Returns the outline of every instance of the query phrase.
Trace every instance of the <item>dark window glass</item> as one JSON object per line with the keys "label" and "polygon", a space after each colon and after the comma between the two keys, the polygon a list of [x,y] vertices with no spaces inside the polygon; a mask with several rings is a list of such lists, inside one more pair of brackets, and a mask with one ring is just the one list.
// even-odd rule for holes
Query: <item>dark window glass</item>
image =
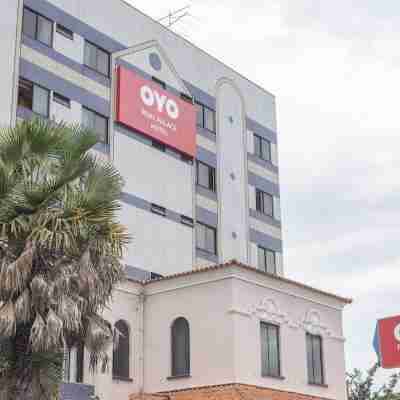
{"label": "dark window glass", "polygon": [[23,15],[23,33],[28,36],[34,39],[36,39],[36,33],[37,15],[33,12],[30,10],[26,8],[24,8]]}
{"label": "dark window glass", "polygon": [[131,377],[129,375],[130,373],[129,369],[130,359],[130,342],[129,327],[125,322],[120,320],[115,325],[115,335],[113,351],[113,378],[123,378],[127,379]]}
{"label": "dark window glass", "polygon": [[254,135],[254,147],[255,155],[260,158],[267,161],[271,161],[271,146],[269,141],[256,135]]}
{"label": "dark window glass", "polygon": [[109,76],[110,62],[110,54],[93,44],[85,40],[84,57],[84,64],[89,67],[106,76]]}
{"label": "dark window glass", "polygon": [[24,79],[20,78],[19,82],[18,95],[18,106],[19,106],[32,110],[33,102],[33,83]]}
{"label": "dark window glass", "polygon": [[262,376],[273,376],[277,377],[280,376],[280,352],[279,331],[279,327],[274,325],[262,322],[261,325],[261,345],[262,371]]}
{"label": "dark window glass", "polygon": [[309,383],[314,384],[324,384],[323,362],[322,353],[322,338],[319,336],[306,333],[307,355],[307,359],[308,375]]}
{"label": "dark window glass", "polygon": [[171,330],[171,339],[172,365],[171,376],[186,376],[190,375],[190,333],[189,324],[187,320],[183,318],[179,318],[174,321]]}
{"label": "dark window glass", "polygon": [[204,128],[212,132],[215,132],[215,111],[210,109],[206,107],[204,107]]}
{"label": "dark window glass", "polygon": [[197,126],[202,127],[204,126],[203,110],[203,106],[201,104],[197,103],[196,102],[197,116]]}
{"label": "dark window glass", "polygon": [[62,25],[57,23],[56,27],[56,31],[62,35],[68,38],[68,39],[73,40],[74,38],[74,32]]}
{"label": "dark window glass", "polygon": [[152,141],[152,147],[153,147],[163,152],[167,151],[166,150],[166,148],[165,144],[155,141]]}
{"label": "dark window glass", "polygon": [[164,216],[166,215],[166,209],[163,207],[156,204],[151,204],[151,211],[156,214],[158,214]]}
{"label": "dark window glass", "polygon": [[196,247],[202,250],[212,254],[217,254],[217,240],[216,229],[200,223],[197,223],[196,228]]}
{"label": "dark window glass", "polygon": [[181,215],[181,223],[188,226],[193,227],[194,225],[194,220],[191,218],[184,215]]}
{"label": "dark window glass", "polygon": [[66,107],[69,108],[71,107],[71,103],[70,99],[58,93],[54,92],[53,95],[53,101]]}
{"label": "dark window glass", "polygon": [[216,188],[215,172],[215,168],[211,167],[206,164],[199,161],[197,161],[197,184],[205,188],[214,192],[215,192]]}
{"label": "dark window glass", "polygon": [[82,121],[82,125],[87,128],[93,130],[96,134],[100,142],[104,143],[108,143],[108,119],[93,111],[83,107],[82,111],[83,113]]}
{"label": "dark window glass", "polygon": [[266,215],[273,217],[273,196],[260,190],[256,190],[256,210]]}
{"label": "dark window glass", "polygon": [[166,89],[166,83],[163,81],[153,76],[152,79],[153,81],[159,85],[164,89]]}
{"label": "dark window glass", "polygon": [[268,273],[275,274],[277,273],[276,266],[276,255],[273,251],[266,249],[262,247],[258,247],[258,265],[259,269],[263,271]]}

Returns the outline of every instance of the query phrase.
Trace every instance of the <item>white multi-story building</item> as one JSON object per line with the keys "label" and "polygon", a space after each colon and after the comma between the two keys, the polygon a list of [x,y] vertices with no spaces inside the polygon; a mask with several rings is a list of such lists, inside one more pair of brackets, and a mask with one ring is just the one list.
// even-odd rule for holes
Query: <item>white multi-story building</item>
{"label": "white multi-story building", "polygon": [[110,350],[113,366],[107,374],[89,375],[84,352],[74,349],[70,352],[63,391],[65,398],[82,399],[93,391],[103,400],[133,396],[192,396],[191,390],[234,390],[239,391],[268,390],[278,398],[312,398],[345,399],[344,339],[342,332],[342,309],[348,300],[322,292],[284,278],[283,263],[276,117],[274,96],[205,52],[121,0],[3,0],[0,29],[0,44],[3,56],[1,72],[0,124],[10,124],[33,115],[90,126],[98,133],[99,142],[94,151],[113,162],[125,178],[121,219],[132,235],[134,241],[125,256],[129,281],[117,289],[108,317],[124,335],[116,348]]}

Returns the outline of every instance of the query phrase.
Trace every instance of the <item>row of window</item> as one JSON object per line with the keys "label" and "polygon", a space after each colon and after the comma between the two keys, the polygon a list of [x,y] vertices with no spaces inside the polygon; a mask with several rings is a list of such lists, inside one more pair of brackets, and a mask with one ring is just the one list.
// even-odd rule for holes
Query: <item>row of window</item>
{"label": "row of window", "polygon": [[[54,26],[54,22],[49,19],[30,9],[25,6],[23,14],[23,24],[22,28],[23,34],[48,46],[53,48]],[[86,40],[85,39],[84,50],[84,65],[107,77],[110,77],[110,54],[106,51],[98,46]],[[57,23],[56,28],[57,33],[61,34],[71,40],[74,40],[74,33],[69,29]]]}
{"label": "row of window", "polygon": [[[261,368],[262,376],[281,377],[281,360],[280,337],[280,327],[269,323],[261,322],[260,328],[261,344]],[[323,361],[322,340],[321,336],[306,333],[306,345],[307,361],[308,383],[322,385],[325,383]]]}
{"label": "row of window", "polygon": [[[171,377],[177,377],[190,376],[190,329],[188,321],[184,317],[179,317],[173,323],[171,327]],[[261,372],[262,376],[271,377],[281,377],[281,354],[280,331],[279,326],[261,321],[260,326],[261,368]],[[130,351],[129,328],[127,324],[123,321],[118,321],[115,325],[115,333],[116,339],[114,343],[113,356],[113,377],[117,379],[130,379]],[[311,384],[324,384],[324,373],[323,362],[322,339],[320,336],[306,333],[306,346],[307,360],[308,382]]]}

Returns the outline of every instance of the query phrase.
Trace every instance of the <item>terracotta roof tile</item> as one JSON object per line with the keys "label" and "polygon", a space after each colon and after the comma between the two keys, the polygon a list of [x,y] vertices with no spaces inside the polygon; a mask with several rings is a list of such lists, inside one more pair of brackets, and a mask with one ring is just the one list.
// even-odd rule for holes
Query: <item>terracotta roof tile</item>
{"label": "terracotta roof tile", "polygon": [[343,297],[318,289],[312,287],[302,283],[280,276],[268,273],[247,265],[241,263],[236,260],[233,260],[228,262],[221,264],[211,266],[192,270],[162,277],[157,279],[149,280],[143,282],[144,285],[152,284],[156,282],[164,281],[197,274],[218,270],[227,269],[233,267],[238,267],[242,269],[277,280],[283,282],[295,285],[302,288],[333,298],[342,302],[346,304],[350,304],[354,301],[352,299]]}
{"label": "terracotta roof tile", "polygon": [[131,395],[129,400],[329,400],[326,398],[318,397],[292,392],[242,384],[226,384],[224,385],[199,387],[167,392],[163,392],[155,394],[141,394]]}

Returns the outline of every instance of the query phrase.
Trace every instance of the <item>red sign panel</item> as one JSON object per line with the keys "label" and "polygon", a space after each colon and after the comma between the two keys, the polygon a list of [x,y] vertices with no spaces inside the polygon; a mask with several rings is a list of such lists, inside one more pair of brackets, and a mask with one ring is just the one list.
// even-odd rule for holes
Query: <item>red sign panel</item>
{"label": "red sign panel", "polygon": [[163,143],[168,145],[184,153],[194,157],[196,150],[196,109],[194,105],[168,92],[155,83],[144,79],[132,71],[119,66],[118,73],[117,121]]}
{"label": "red sign panel", "polygon": [[400,367],[400,316],[393,317],[384,319],[378,321],[378,327],[379,345],[381,366],[384,368],[396,368]]}

